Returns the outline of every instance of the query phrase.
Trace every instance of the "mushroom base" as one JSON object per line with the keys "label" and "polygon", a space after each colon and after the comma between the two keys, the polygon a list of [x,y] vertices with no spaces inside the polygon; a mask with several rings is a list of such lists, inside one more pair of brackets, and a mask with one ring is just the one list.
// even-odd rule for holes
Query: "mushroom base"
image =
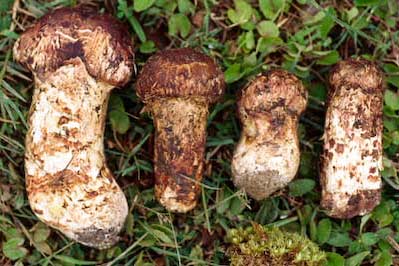
{"label": "mushroom base", "polygon": [[329,216],[336,218],[347,219],[351,218],[357,215],[362,215],[366,214],[370,212],[379,204],[381,197],[381,193],[379,189],[374,190],[362,190],[358,192],[353,194],[341,193],[329,193],[323,192],[321,204],[322,207],[327,210]]}
{"label": "mushroom base", "polygon": [[156,131],[154,163],[156,184],[155,185],[155,191],[156,197],[161,204],[170,211],[183,213],[191,210],[196,206],[198,197],[200,193],[200,183],[202,179],[203,169],[203,162],[206,138],[206,126],[208,111],[208,105],[206,101],[202,99],[186,98],[167,98],[154,101],[149,104],[154,121]]}

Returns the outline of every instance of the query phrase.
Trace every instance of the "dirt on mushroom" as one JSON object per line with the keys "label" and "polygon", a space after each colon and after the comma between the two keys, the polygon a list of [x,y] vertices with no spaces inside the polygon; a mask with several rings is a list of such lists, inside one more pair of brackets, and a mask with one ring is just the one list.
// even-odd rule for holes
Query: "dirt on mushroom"
{"label": "dirt on mushroom", "polygon": [[82,6],[74,8],[62,8],[45,15],[23,34],[14,46],[14,58],[31,70],[34,76],[35,87],[29,117],[29,128],[26,138],[25,169],[28,197],[32,210],[44,223],[59,230],[72,239],[89,246],[100,248],[107,248],[118,240],[118,234],[124,223],[128,210],[125,196],[106,165],[103,147],[103,135],[109,94],[114,86],[121,86],[127,83],[133,71],[133,49],[128,33],[120,23],[109,15],[101,15],[89,7]]}

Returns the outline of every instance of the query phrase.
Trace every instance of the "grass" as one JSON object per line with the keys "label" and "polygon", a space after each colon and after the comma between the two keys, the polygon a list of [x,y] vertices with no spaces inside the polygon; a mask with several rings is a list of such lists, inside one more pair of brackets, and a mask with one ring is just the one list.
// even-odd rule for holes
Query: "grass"
{"label": "grass", "polygon": [[[1,0],[0,8],[0,265],[133,265],[137,266],[164,265],[228,265],[226,233],[229,229],[248,226],[253,221],[265,225],[272,224],[284,229],[306,235],[327,253],[328,265],[341,266],[372,265],[382,266],[399,265],[399,204],[398,152],[399,138],[399,9],[397,0],[376,0],[334,1],[295,0],[223,1],[210,0],[194,1],[187,0],[113,1],[87,1],[116,16],[128,25],[135,41],[136,63],[138,72],[150,55],[159,49],[178,47],[196,47],[215,58],[223,68],[228,85],[227,93],[222,101],[211,108],[209,117],[205,175],[198,207],[190,213],[183,215],[169,213],[154,200],[152,169],[153,127],[151,118],[140,112],[143,107],[134,92],[134,78],[125,88],[113,91],[108,114],[105,141],[107,161],[128,199],[130,212],[119,243],[110,249],[99,251],[72,242],[63,235],[39,222],[30,209],[24,187],[24,138],[27,128],[27,118],[33,87],[31,74],[12,60],[12,46],[19,35],[36,19],[55,7],[76,5],[80,1],[72,0],[43,1],[39,0]],[[376,61],[385,73],[387,85],[384,100],[384,170],[382,174],[384,182],[382,202],[371,214],[349,220],[336,220],[327,217],[319,207],[320,194],[318,161],[321,150],[327,87],[326,82],[329,71],[335,62],[352,56],[361,56]],[[233,186],[230,175],[231,156],[240,133],[240,126],[236,116],[235,102],[238,91],[253,75],[262,71],[280,67],[289,70],[301,78],[309,91],[309,104],[300,124],[302,158],[298,177],[288,188],[261,202],[255,202]]]}

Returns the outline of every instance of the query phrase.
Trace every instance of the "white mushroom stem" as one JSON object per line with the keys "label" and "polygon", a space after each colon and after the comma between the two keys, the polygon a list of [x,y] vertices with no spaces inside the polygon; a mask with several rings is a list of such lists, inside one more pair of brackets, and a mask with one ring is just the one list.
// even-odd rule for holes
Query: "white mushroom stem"
{"label": "white mushroom stem", "polygon": [[113,244],[117,239],[117,235],[123,226],[128,209],[125,197],[106,165],[103,150],[103,134],[109,94],[113,86],[97,81],[89,75],[81,59],[75,58],[53,72],[48,74],[44,80],[35,77],[35,87],[29,118],[30,127],[26,139],[26,181],[29,200],[33,211],[43,222],[61,231],[69,237],[84,244],[101,248],[105,248]]}
{"label": "white mushroom stem", "polygon": [[243,189],[252,197],[257,200],[266,198],[276,191],[286,186],[295,176],[299,166],[300,158],[300,153],[297,132],[297,119],[287,119],[278,128],[270,122],[268,118],[264,116],[260,116],[255,118],[248,117],[244,122],[242,135],[235,152],[232,163],[233,180],[236,186]]}

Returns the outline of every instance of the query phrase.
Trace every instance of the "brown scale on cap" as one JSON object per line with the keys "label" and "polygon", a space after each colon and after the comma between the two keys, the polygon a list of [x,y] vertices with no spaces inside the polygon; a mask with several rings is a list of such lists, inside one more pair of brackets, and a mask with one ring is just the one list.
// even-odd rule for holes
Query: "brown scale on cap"
{"label": "brown scale on cap", "polygon": [[381,72],[375,64],[367,60],[363,59],[353,59],[352,58],[339,62],[332,70],[329,78],[329,82],[331,86],[330,93],[336,91],[340,86],[344,86],[348,84],[353,84],[352,89],[358,89],[359,86],[363,90],[372,92],[373,91],[379,93],[383,91],[383,78]]}
{"label": "brown scale on cap", "polygon": [[195,50],[188,48],[175,49],[165,50],[152,56],[146,63],[140,74],[136,84],[136,91],[140,98],[146,103],[151,101],[160,97],[168,98],[179,97],[187,97],[204,98],[207,102],[212,103],[218,100],[223,93],[225,88],[223,74],[220,69],[210,57]]}
{"label": "brown scale on cap", "polygon": [[142,69],[136,84],[136,91],[140,98],[147,104],[146,109],[152,113],[156,130],[155,141],[155,154],[154,163],[156,184],[155,189],[156,196],[160,203],[168,209],[177,212],[187,212],[195,207],[200,191],[200,184],[203,173],[203,159],[205,150],[206,134],[206,124],[209,104],[215,102],[224,92],[225,86],[223,73],[211,58],[192,49],[184,48],[162,51],[151,57]]}
{"label": "brown scale on cap", "polygon": [[14,47],[14,56],[16,60],[23,64],[33,72],[40,78],[45,78],[46,74],[53,72],[70,59],[79,57],[83,61],[89,74],[99,80],[115,86],[121,86],[127,83],[132,72],[134,57],[130,36],[124,25],[108,14],[100,14],[93,8],[86,6],[82,6],[77,8],[61,8],[49,13],[44,16],[23,34]]}
{"label": "brown scale on cap", "polygon": [[239,110],[245,109],[244,112],[249,114],[270,116],[271,112],[273,116],[279,112],[287,113],[290,115],[296,116],[302,113],[306,107],[307,99],[307,92],[300,81],[295,76],[284,70],[274,70],[260,75],[251,82],[247,86],[243,91],[238,103],[239,107]]}
{"label": "brown scale on cap", "polygon": [[126,198],[107,167],[103,150],[103,135],[109,94],[114,86],[120,86],[127,83],[133,71],[133,50],[128,31],[116,20],[108,15],[101,15],[91,8],[83,7],[58,9],[44,16],[25,32],[21,36],[14,46],[14,58],[33,72],[35,81],[35,88],[28,120],[29,128],[26,138],[25,169],[27,191],[30,204],[33,211],[43,222],[59,230],[69,237],[85,245],[100,248],[109,247],[118,240],[118,234],[124,223],[128,209]]}
{"label": "brown scale on cap", "polygon": [[382,131],[383,127],[382,118],[383,77],[379,69],[372,62],[362,59],[350,59],[339,62],[333,69],[330,76],[330,84],[328,108],[326,116],[324,140],[324,150],[321,171],[322,197],[321,205],[325,208],[330,216],[338,218],[349,218],[371,212],[374,207],[379,204],[381,183],[380,172],[382,168]]}
{"label": "brown scale on cap", "polygon": [[294,75],[282,70],[275,70],[259,75],[244,88],[237,104],[240,119],[243,126],[243,131],[232,160],[232,168],[233,180],[236,186],[245,190],[249,195],[257,200],[266,198],[277,190],[282,188],[295,177],[299,164],[300,155],[299,150],[299,143],[297,134],[298,118],[305,109],[307,101],[307,92],[300,81]]}

